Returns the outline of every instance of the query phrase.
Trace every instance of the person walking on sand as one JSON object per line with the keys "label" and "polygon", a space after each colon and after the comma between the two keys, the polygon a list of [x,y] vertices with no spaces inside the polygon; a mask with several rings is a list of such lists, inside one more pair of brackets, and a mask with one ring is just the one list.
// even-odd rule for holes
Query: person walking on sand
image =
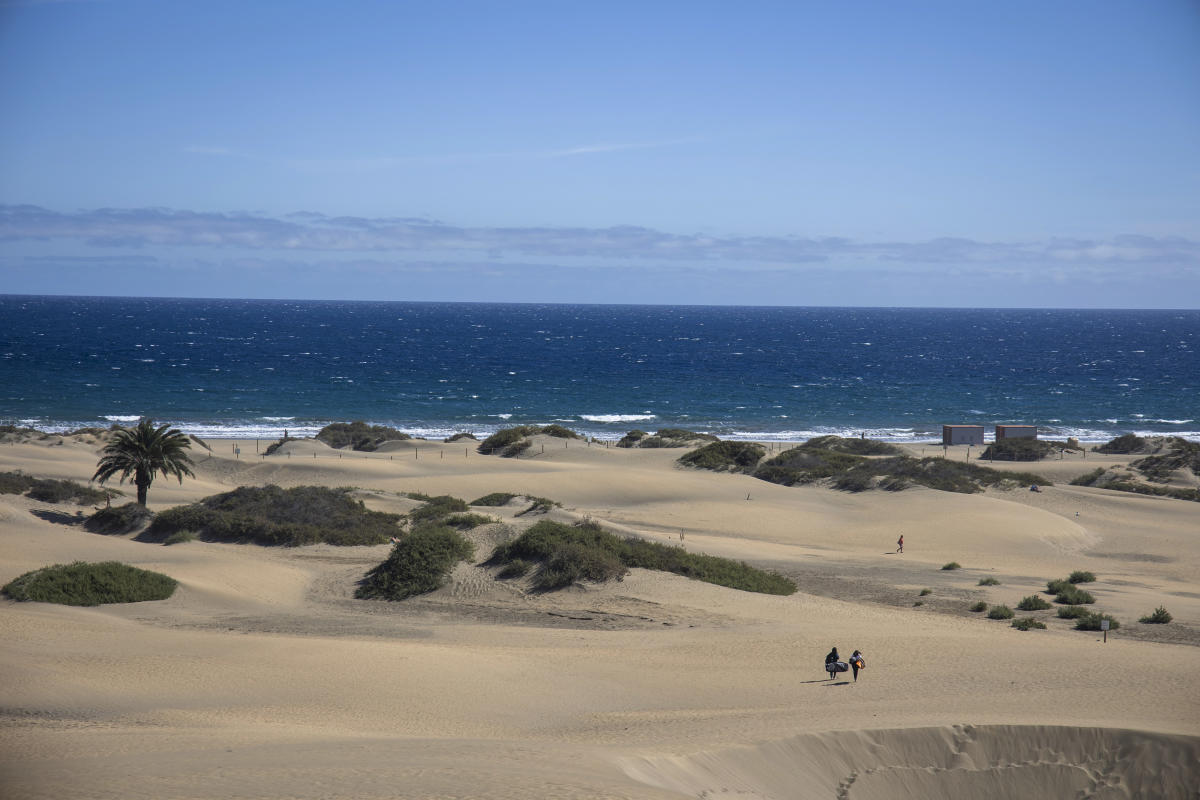
{"label": "person walking on sand", "polygon": [[903,553],[904,542],[904,538],[902,534],[898,538],[897,545],[898,548],[897,553]]}
{"label": "person walking on sand", "polygon": [[859,670],[865,668],[865,661],[860,651],[856,649],[852,654],[849,660],[849,663],[853,673],[854,682],[857,682],[857,678]]}
{"label": "person walking on sand", "polygon": [[839,659],[837,648],[833,647],[831,651],[825,658],[825,665],[826,669],[829,674],[829,679],[832,680],[835,676],[837,669],[837,663]]}

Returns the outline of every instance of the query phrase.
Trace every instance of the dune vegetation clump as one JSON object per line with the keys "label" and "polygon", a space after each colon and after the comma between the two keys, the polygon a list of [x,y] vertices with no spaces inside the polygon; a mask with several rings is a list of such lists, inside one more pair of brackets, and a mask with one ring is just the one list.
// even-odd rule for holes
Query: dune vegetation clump
{"label": "dune vegetation clump", "polygon": [[982,586],[993,586],[1000,585],[1000,582],[996,578],[990,577],[980,578],[977,585]]}
{"label": "dune vegetation clump", "polygon": [[988,610],[989,604],[985,601],[978,601],[969,607],[969,611],[979,613]]}
{"label": "dune vegetation clump", "polygon": [[1096,486],[1108,472],[1107,468],[1103,467],[1098,467],[1091,471],[1075,478],[1070,481],[1068,485],[1077,486]]}
{"label": "dune vegetation clump", "polygon": [[[806,444],[791,448],[763,462],[753,473],[754,477],[768,482],[789,486],[809,484],[820,480],[844,475],[853,468],[866,461],[866,457],[817,447],[811,447]],[[868,480],[873,477],[869,474],[865,476]]]}
{"label": "dune vegetation clump", "polygon": [[631,431],[617,443],[618,447],[661,448],[678,448],[691,447],[701,443],[709,443],[720,442],[719,437],[711,434],[677,428],[662,428],[651,436],[639,430]]}
{"label": "dune vegetation clump", "polygon": [[1095,597],[1088,592],[1070,585],[1070,588],[1066,588],[1059,591],[1056,596],[1054,602],[1066,605],[1083,605],[1095,603]]}
{"label": "dune vegetation clump", "polygon": [[635,429],[626,433],[621,439],[616,442],[616,446],[620,448],[630,448],[638,446],[638,443],[650,435],[643,431]]}
{"label": "dune vegetation clump", "polygon": [[961,565],[957,562],[953,561],[945,564],[941,567],[941,570],[946,571],[951,571],[961,569]]}
{"label": "dune vegetation clump", "polygon": [[680,464],[691,467],[716,471],[741,472],[751,472],[767,452],[762,445],[752,442],[728,441],[716,441],[701,447],[682,456],[677,460]]}
{"label": "dune vegetation clump", "polygon": [[1109,624],[1109,630],[1116,630],[1120,627],[1120,623],[1110,615],[1098,613],[1087,613],[1076,618],[1075,629],[1089,631],[1097,631],[1103,629],[1102,624],[1106,620]]}
{"label": "dune vegetation clump", "polygon": [[123,505],[107,507],[98,510],[89,516],[84,522],[84,529],[94,533],[109,535],[123,535],[139,530],[155,516],[147,507],[131,502]]}
{"label": "dune vegetation clump", "polygon": [[991,619],[1000,620],[1013,618],[1015,615],[1012,609],[1005,605],[995,605],[990,608],[987,616]]}
{"label": "dune vegetation clump", "polygon": [[477,437],[472,433],[468,432],[457,432],[444,439],[444,443],[454,443],[466,439],[474,441],[478,441]]}
{"label": "dune vegetation clump", "polygon": [[405,441],[413,438],[408,434],[387,426],[369,425],[361,420],[348,423],[333,423],[322,428],[314,438],[336,449],[349,448],[356,451],[373,452],[386,441]]}
{"label": "dune vegetation clump", "polygon": [[3,593],[15,600],[53,603],[76,606],[94,606],[104,604],[140,602],[166,599],[172,595],[177,586],[177,581],[165,575],[116,562],[87,563],[77,562],[67,565],[59,564],[25,573],[3,587]]}
{"label": "dune vegetation clump", "polygon": [[1138,621],[1144,624],[1166,624],[1171,622],[1173,617],[1164,607],[1160,605],[1149,615],[1141,617]]}
{"label": "dune vegetation clump", "polygon": [[1067,580],[1072,585],[1081,583],[1096,582],[1096,575],[1090,571],[1080,570],[1076,570],[1071,573]]}
{"label": "dune vegetation clump", "polygon": [[1200,476],[1200,442],[1194,442],[1178,437],[1173,437],[1167,442],[1168,451],[1164,453],[1149,456],[1130,463],[1131,467],[1139,472],[1149,481],[1163,483],[1169,481],[1172,473],[1177,470],[1186,470],[1196,476]]}
{"label": "dune vegetation clump", "polygon": [[1052,608],[1052,604],[1048,602],[1038,595],[1034,594],[1023,598],[1017,605],[1017,610],[1028,611],[1046,610]]}
{"label": "dune vegetation clump", "polygon": [[634,538],[623,538],[604,530],[599,524],[587,520],[571,525],[543,519],[512,541],[498,546],[487,563],[504,566],[516,560],[540,565],[534,582],[535,588],[548,590],[568,585],[567,577],[573,574],[577,576],[574,580],[605,580],[622,577],[629,568],[641,568],[668,572],[703,581],[741,590],[771,594],[793,594],[797,588],[794,582],[778,574],[757,569],[743,562],[688,552],[682,548]]}
{"label": "dune vegetation clump", "polygon": [[285,546],[295,546],[322,543],[344,546],[383,544],[398,532],[399,515],[369,510],[361,501],[351,496],[352,489],[315,486],[302,486],[285,489],[272,485],[262,487],[240,487],[232,491],[208,497],[196,503],[164,510],[157,515],[145,533],[151,538],[164,539],[179,531],[191,531],[201,540]]}
{"label": "dune vegetation clump", "polygon": [[453,567],[459,562],[473,558],[474,546],[457,531],[445,525],[430,524],[417,527],[400,537],[386,560],[369,571],[364,577],[355,593],[355,598],[397,601],[436,590],[445,584]]}
{"label": "dune vegetation clump", "polygon": [[474,500],[469,503],[470,506],[492,507],[498,507],[506,505],[519,495],[514,493],[498,492],[494,492]]}
{"label": "dune vegetation clump", "polygon": [[526,425],[516,426],[499,430],[483,440],[476,449],[481,454],[499,454],[504,457],[516,457],[533,445],[527,438],[538,434],[567,439],[583,439],[578,433],[556,424],[546,426]]}
{"label": "dune vegetation clump", "polygon": [[1096,446],[1092,449],[1096,452],[1108,454],[1131,454],[1144,452],[1150,447],[1147,439],[1131,433],[1119,436],[1106,443]]}
{"label": "dune vegetation clump", "polygon": [[1029,438],[1009,438],[996,441],[988,445],[978,457],[980,460],[1023,461],[1038,461],[1062,453],[1066,448],[1065,443]]}
{"label": "dune vegetation clump", "polygon": [[56,503],[74,502],[79,505],[95,504],[121,494],[119,491],[97,489],[68,480],[52,479],[41,479],[18,472],[0,472],[0,494],[22,494],[40,502]]}
{"label": "dune vegetation clump", "polygon": [[1072,605],[1058,607],[1056,614],[1058,618],[1067,619],[1076,619],[1093,613],[1082,606]]}
{"label": "dune vegetation clump", "polygon": [[876,440],[862,438],[842,437],[835,435],[826,435],[810,439],[800,447],[815,450],[826,450],[834,452],[865,456],[900,455],[904,452],[901,448],[893,444]]}
{"label": "dune vegetation clump", "polygon": [[1025,631],[1036,629],[1046,629],[1046,625],[1033,617],[1024,617],[1022,618],[1014,619],[1011,625],[1018,630]]}
{"label": "dune vegetation clump", "polygon": [[423,505],[406,514],[408,518],[414,525],[428,522],[439,521],[452,514],[458,514],[468,512],[469,508],[468,504],[459,498],[447,495],[435,496],[422,496],[415,498],[423,501]]}

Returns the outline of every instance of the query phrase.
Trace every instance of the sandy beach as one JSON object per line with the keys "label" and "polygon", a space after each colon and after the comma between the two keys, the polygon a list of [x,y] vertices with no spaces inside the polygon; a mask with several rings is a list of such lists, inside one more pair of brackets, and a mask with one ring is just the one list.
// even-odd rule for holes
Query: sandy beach
{"label": "sandy beach", "polygon": [[[250,484],[354,486],[371,509],[404,513],[419,505],[406,491],[471,499],[493,492],[525,493],[561,502],[548,516],[570,522],[590,517],[610,530],[742,560],[792,577],[801,587],[793,596],[762,596],[636,568],[622,581],[535,594],[483,567],[491,546],[536,521],[515,505],[485,509],[498,523],[478,530],[476,563],[458,565],[447,587],[400,603],[354,600],[355,582],[388,556],[389,546],[272,548],[193,541],[169,546],[89,533],[72,518],[76,509],[0,494],[0,584],[46,564],[114,560],[165,573],[181,583],[166,601],[84,608],[0,600],[0,796],[18,798],[926,798],[1195,797],[1200,778],[1200,504],[1066,485],[1072,477],[1132,458],[1095,454],[1018,466],[1054,481],[1040,492],[992,489],[972,496],[919,488],[851,494],[816,486],[785,487],[742,476],[679,468],[680,449],[623,449],[538,436],[527,458],[482,457],[469,443],[397,442],[369,454],[335,451],[314,440],[295,440],[264,459],[265,441],[217,441],[195,454],[195,479],[154,481],[148,505],[156,511]],[[1049,629],[1024,632],[967,610],[977,600],[1011,605],[1075,570],[1092,570],[1097,607],[1122,622],[1106,639],[1042,612]],[[0,444],[0,470],[87,482],[96,468],[97,444],[82,437]],[[864,651],[868,666],[857,679],[827,680],[821,664],[830,647]],[[1141,625],[1137,620],[1162,604],[1175,616],[1169,625]]]}

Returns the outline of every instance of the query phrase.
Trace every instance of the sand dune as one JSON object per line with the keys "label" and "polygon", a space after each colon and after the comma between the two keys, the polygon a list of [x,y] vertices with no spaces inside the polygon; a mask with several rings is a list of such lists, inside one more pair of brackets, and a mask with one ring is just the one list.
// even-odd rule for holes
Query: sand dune
{"label": "sand dune", "polygon": [[[556,499],[555,519],[597,519],[610,529],[777,569],[797,579],[801,592],[784,598],[746,593],[638,569],[622,581],[535,595],[480,563],[459,565],[446,588],[399,604],[354,600],[354,583],[388,554],[389,546],[276,548],[196,542],[167,546],[87,533],[76,522],[73,509],[0,495],[0,583],[46,564],[113,559],[171,574],[182,584],[169,601],[83,609],[0,600],[0,795],[18,797],[607,797],[923,798],[1193,797],[1200,782],[1200,592],[1196,591],[1200,505],[1064,485],[1098,461],[1048,462],[1056,486],[964,496],[922,489],[849,494],[677,468],[674,450],[624,450],[546,438],[520,460],[480,456],[463,443],[409,442],[391,452],[347,453],[299,439],[264,459],[251,442],[212,442],[213,452],[198,454],[196,479],[154,482],[149,499],[156,510],[245,484],[356,486],[369,507],[402,513],[416,504],[402,492],[448,493],[468,500],[498,490]],[[1050,629],[1023,633],[965,610],[975,600],[1011,604],[1076,568],[1094,571],[1097,605],[1123,623],[1105,642],[1041,611]],[[85,481],[95,468],[95,444],[69,441],[0,445],[0,469]],[[534,521],[515,503],[482,510],[501,521],[476,533],[481,563],[493,544]],[[869,664],[859,680],[826,681],[820,661],[831,645],[865,650]],[[1163,603],[1176,617],[1170,626],[1142,626],[1135,620]],[[897,532],[905,533],[906,553],[894,553]]]}

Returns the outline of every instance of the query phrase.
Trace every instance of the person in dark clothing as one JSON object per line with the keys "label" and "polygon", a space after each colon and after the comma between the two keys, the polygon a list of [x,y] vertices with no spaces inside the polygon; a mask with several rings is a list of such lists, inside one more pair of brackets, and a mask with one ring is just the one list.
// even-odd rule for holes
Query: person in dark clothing
{"label": "person in dark clothing", "polygon": [[856,683],[858,673],[860,669],[865,667],[865,662],[860,651],[856,649],[853,653],[849,660],[850,667],[853,673],[854,680]]}
{"label": "person in dark clothing", "polygon": [[831,680],[835,677],[836,671],[836,664],[839,660],[838,652],[836,647],[833,647],[831,651],[825,658],[825,666]]}

